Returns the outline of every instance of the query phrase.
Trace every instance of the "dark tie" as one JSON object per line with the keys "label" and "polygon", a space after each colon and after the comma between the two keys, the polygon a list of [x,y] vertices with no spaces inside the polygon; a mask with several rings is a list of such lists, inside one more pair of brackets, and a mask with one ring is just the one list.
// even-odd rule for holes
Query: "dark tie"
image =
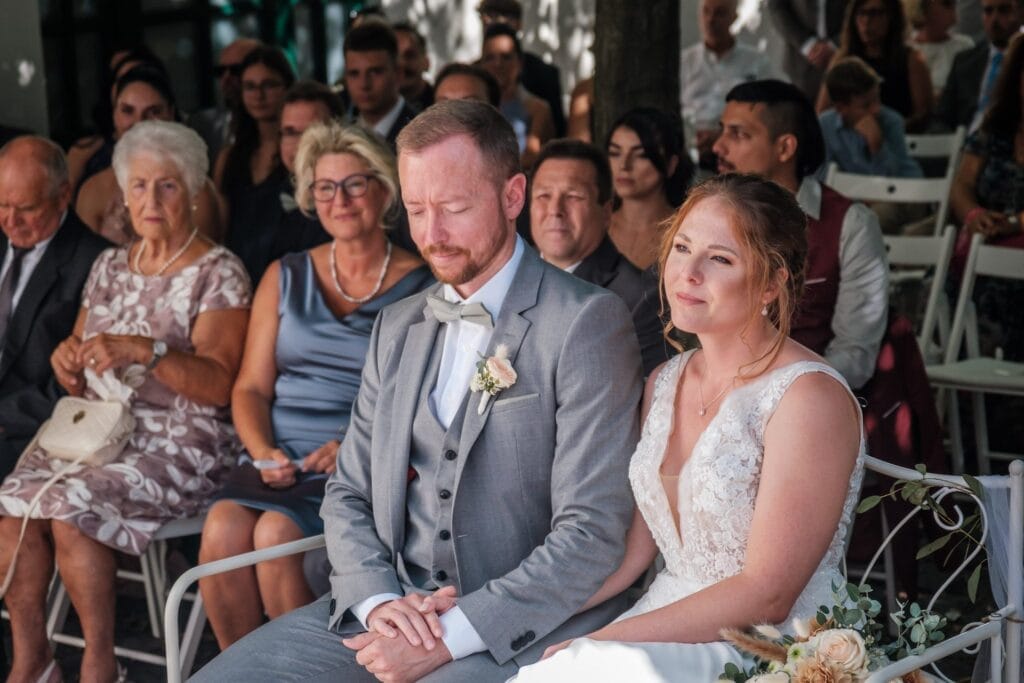
{"label": "dark tie", "polygon": [[13,312],[13,301],[20,277],[22,261],[31,248],[20,248],[12,246],[13,258],[7,271],[0,282],[0,349],[2,349],[6,336],[9,321]]}
{"label": "dark tie", "polygon": [[483,326],[489,329],[493,328],[493,322],[490,314],[483,305],[479,303],[463,304],[453,303],[435,295],[427,295],[427,303],[435,317],[442,323],[446,323],[461,320]]}

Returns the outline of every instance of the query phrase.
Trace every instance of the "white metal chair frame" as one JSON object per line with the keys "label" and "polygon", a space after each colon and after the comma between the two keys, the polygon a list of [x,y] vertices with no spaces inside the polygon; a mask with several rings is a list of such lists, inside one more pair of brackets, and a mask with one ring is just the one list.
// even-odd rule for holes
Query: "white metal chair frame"
{"label": "white metal chair frame", "polygon": [[[1009,562],[1007,604],[1000,607],[982,622],[969,624],[960,633],[926,649],[922,654],[905,658],[872,673],[865,683],[884,683],[927,666],[944,681],[949,681],[937,668],[937,662],[959,651],[977,653],[982,643],[988,640],[992,659],[992,683],[1011,683],[1021,680],[1021,620],[1024,615],[1024,574],[1021,569],[1024,564],[1024,461],[1010,462],[1009,475],[999,478],[999,486],[1008,488],[1010,492]],[[919,481],[939,487],[932,495],[939,501],[953,493],[961,494],[970,488],[963,476],[924,474],[867,456],[865,468],[895,480]],[[930,610],[941,595],[982,549],[979,545],[939,588],[925,607]],[[895,525],[869,564],[869,570],[882,554],[896,533],[919,513],[922,508],[917,508]],[[936,521],[942,528],[952,531],[965,521],[965,517],[957,504],[952,508],[958,519],[952,527],[936,517]],[[979,508],[982,520],[981,544],[987,539],[988,525],[985,510],[976,496],[970,495]]]}
{"label": "white metal chair frame", "polygon": [[[916,270],[890,274],[890,283],[903,279],[923,280],[928,274],[928,269],[933,269],[931,273],[932,278],[918,340],[923,358],[938,360],[948,342],[950,323],[949,305],[944,289],[950,261],[954,249],[957,231],[953,225],[947,225],[941,236],[884,236],[890,266],[914,266]],[[938,345],[933,341],[936,330],[938,334]]]}
{"label": "white metal chair frame", "polygon": [[[989,458],[1012,459],[1020,455],[990,451],[984,397],[985,393],[1024,396],[1024,364],[981,356],[978,344],[976,315],[972,299],[975,282],[979,275],[1024,280],[1024,250],[1005,247],[984,245],[982,235],[975,235],[971,242],[943,364],[927,366],[929,380],[934,386],[954,390],[948,392],[948,416],[955,471],[963,470],[963,448],[956,394],[956,390],[969,391],[971,396],[979,470],[983,474],[989,473]],[[966,341],[966,359],[960,360],[959,355]]]}
{"label": "white metal chair frame", "polygon": [[[1020,680],[1020,639],[1024,577],[1019,570],[1009,573],[1011,580],[1007,605],[994,612],[983,625],[971,625],[960,634],[929,648],[921,655],[901,660],[876,672],[868,679],[868,683],[886,683],[896,677],[927,665],[963,649],[990,640],[993,656],[993,683]],[[197,599],[193,605],[185,635],[186,659],[182,661],[182,647],[178,640],[180,603],[189,587],[199,579],[297,553],[305,552],[325,546],[323,534],[200,565],[185,572],[175,583],[168,594],[164,618],[168,683],[178,683],[190,673],[194,656],[194,643],[198,641],[196,613],[202,610],[201,600]],[[1010,567],[1020,567],[1024,560],[1024,461],[1010,464],[1010,475],[1005,478],[1005,485],[1011,490]],[[895,479],[920,480],[929,483],[947,484],[959,490],[969,488],[963,477],[944,475],[924,475],[917,471],[904,468],[868,456],[864,464],[867,469]],[[869,571],[894,536],[920,509],[914,511],[893,528],[868,567]],[[963,568],[962,566],[943,585],[929,604],[929,608]],[[935,494],[940,499],[947,494],[941,491]],[[999,676],[999,671],[1005,671],[1005,679]],[[1003,659],[1004,641],[1006,653]]]}
{"label": "white metal chair frame", "polygon": [[933,234],[939,235],[946,224],[949,207],[949,196],[953,175],[948,172],[945,178],[898,178],[857,174],[840,171],[836,163],[832,162],[828,166],[825,184],[847,197],[851,199],[863,201],[911,203],[918,204],[937,204],[937,209]]}
{"label": "white metal chair frame", "polygon": [[948,159],[946,175],[954,175],[958,167],[966,136],[966,130],[965,126],[959,126],[954,132],[938,134],[909,134],[905,136],[908,151],[911,157],[919,159],[929,159],[944,158]]}

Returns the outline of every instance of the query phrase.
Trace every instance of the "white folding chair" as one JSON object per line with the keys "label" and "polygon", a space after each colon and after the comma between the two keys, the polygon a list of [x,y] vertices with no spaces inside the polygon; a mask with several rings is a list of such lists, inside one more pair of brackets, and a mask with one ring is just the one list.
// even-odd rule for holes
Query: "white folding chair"
{"label": "white folding chair", "polygon": [[[1024,250],[1012,248],[984,245],[982,236],[976,235],[972,238],[943,364],[927,366],[929,379],[933,386],[950,389],[948,414],[953,450],[954,467],[963,472],[963,446],[959,427],[956,391],[965,391],[971,394],[975,436],[979,470],[984,475],[990,471],[989,458],[1012,459],[1017,455],[990,451],[984,402],[984,394],[994,394],[1024,396],[1024,364],[981,355],[978,343],[976,314],[972,300],[976,278],[980,276],[1024,280]],[[965,358],[960,360],[960,352],[963,347],[966,351]]]}
{"label": "white folding chair", "polygon": [[201,595],[197,592],[189,615],[185,633],[180,644],[178,639],[180,606],[183,599],[188,598],[188,588],[199,579],[291,555],[314,550],[325,546],[325,536],[319,535],[286,543],[199,565],[184,572],[173,585],[168,593],[164,610],[164,626],[168,683],[179,683],[189,675],[193,665],[196,649],[206,620]]}
{"label": "white folding chair", "polygon": [[946,224],[952,175],[942,178],[893,178],[881,176],[855,174],[840,171],[836,162],[828,164],[826,184],[848,198],[863,201],[936,205],[936,210],[934,234],[939,235]]}
{"label": "white folding chair", "polygon": [[[201,534],[205,518],[205,514],[199,516],[174,520],[164,525],[158,530],[150,544],[140,558],[140,572],[117,570],[118,578],[141,582],[144,588],[151,631],[154,638],[160,639],[163,635],[163,614],[168,590],[166,564],[167,542],[172,539]],[[86,644],[83,638],[62,632],[71,604],[65,588],[57,573],[55,580],[55,595],[48,613],[46,626],[51,642],[83,648]],[[115,645],[115,656],[164,667],[167,660],[159,654]],[[197,594],[188,594],[187,599],[197,600]]]}
{"label": "white folding chair", "polygon": [[926,363],[940,361],[949,335],[950,319],[950,305],[943,289],[955,243],[956,231],[954,226],[948,225],[941,236],[884,236],[890,268],[897,268],[890,273],[890,285],[896,285],[911,280],[925,282],[930,278],[926,303],[918,337],[919,346]]}
{"label": "white folding chair", "polygon": [[[1024,614],[1024,512],[1024,460],[1010,463],[1008,475],[987,478],[983,485],[985,496],[997,491],[1008,507],[1008,526],[1004,529],[992,526],[985,507],[991,508],[992,499],[984,503],[974,494],[969,495],[979,507],[983,524],[978,542],[991,549],[989,532],[998,532],[1007,550],[1006,557],[995,557],[989,553],[989,573],[1002,572],[1007,580],[1006,597],[984,621],[967,625],[962,632],[928,648],[921,654],[905,658],[873,672],[865,683],[885,683],[927,666],[942,676],[936,667],[937,661],[961,651],[975,653],[983,642],[988,641],[991,658],[990,682],[995,683],[1015,683],[1021,680],[1021,618]],[[894,465],[869,456],[865,460],[865,469],[894,480],[918,481],[936,486],[931,493],[939,502],[951,494],[972,490],[969,484],[962,476],[927,474]],[[932,596],[925,609],[932,610],[937,600],[980,551],[980,547],[952,573]],[[868,566],[876,562],[897,532],[920,512],[922,508],[916,508],[895,525]],[[954,511],[961,523],[966,519],[957,504]],[[950,680],[944,676],[940,680]]]}
{"label": "white folding chair", "polygon": [[933,134],[906,135],[905,139],[909,155],[917,160],[947,159],[947,164],[943,177],[952,177],[958,167],[966,136],[966,130],[965,126],[959,126],[953,133]]}

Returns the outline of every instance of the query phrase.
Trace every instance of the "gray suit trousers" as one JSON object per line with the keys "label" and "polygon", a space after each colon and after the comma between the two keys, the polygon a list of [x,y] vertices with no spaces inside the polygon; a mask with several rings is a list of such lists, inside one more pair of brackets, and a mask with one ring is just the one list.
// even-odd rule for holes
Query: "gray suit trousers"
{"label": "gray suit trousers", "polygon": [[[341,636],[327,630],[330,594],[313,603],[275,619],[234,644],[189,680],[196,683],[223,683],[227,681],[265,682],[270,683],[299,681],[317,683],[363,682],[374,683],[378,680],[355,661],[355,652],[340,644]],[[430,683],[501,683],[517,673],[518,669],[514,659],[500,667],[486,651],[448,664],[421,680]]]}

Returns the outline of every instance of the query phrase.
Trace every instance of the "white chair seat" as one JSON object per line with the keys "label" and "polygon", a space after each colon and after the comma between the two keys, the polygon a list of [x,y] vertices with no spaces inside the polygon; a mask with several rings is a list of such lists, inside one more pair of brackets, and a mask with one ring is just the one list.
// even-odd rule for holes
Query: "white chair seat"
{"label": "white chair seat", "polygon": [[957,387],[964,390],[976,390],[992,393],[1015,395],[1024,395],[1024,363],[1013,362],[986,357],[967,358],[955,363],[928,366],[927,370],[930,381],[936,385]]}

